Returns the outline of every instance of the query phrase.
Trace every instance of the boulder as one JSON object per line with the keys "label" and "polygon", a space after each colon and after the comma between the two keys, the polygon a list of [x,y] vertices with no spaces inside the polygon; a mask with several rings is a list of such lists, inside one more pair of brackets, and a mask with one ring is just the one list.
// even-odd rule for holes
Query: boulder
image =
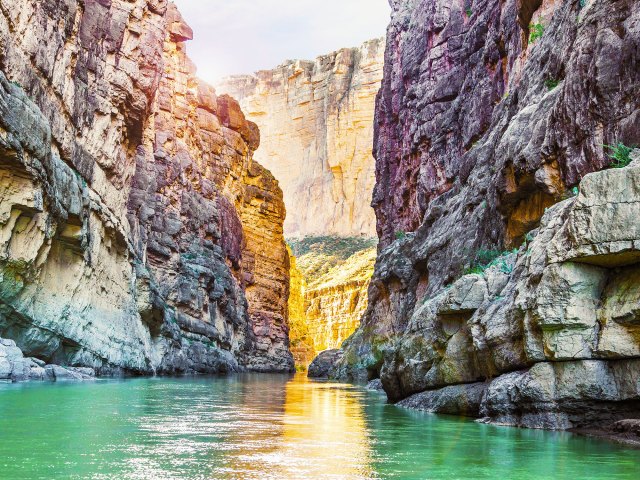
{"label": "boulder", "polygon": [[337,349],[322,351],[311,363],[308,368],[308,377],[313,378],[327,378],[330,372],[343,353]]}

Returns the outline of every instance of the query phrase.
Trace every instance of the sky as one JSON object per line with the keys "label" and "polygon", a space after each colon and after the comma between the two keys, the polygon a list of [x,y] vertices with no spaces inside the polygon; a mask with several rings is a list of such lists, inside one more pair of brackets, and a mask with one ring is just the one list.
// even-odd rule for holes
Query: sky
{"label": "sky", "polygon": [[389,0],[174,0],[186,21],[194,29],[194,40],[187,43],[187,52],[198,68],[198,76],[211,83],[231,74],[251,73],[261,69],[271,69],[288,59],[309,59],[345,47],[356,46],[369,39],[384,36],[390,16]]}

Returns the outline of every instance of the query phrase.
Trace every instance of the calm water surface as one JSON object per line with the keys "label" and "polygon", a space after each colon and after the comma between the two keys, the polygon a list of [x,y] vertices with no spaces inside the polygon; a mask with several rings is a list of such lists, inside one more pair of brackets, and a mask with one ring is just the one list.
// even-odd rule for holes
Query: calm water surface
{"label": "calm water surface", "polygon": [[142,379],[88,383],[26,384],[0,384],[0,478],[184,479],[363,479],[367,478],[456,479],[640,479],[640,451],[565,433],[556,433],[488,426],[457,418],[415,413],[385,404],[383,397],[357,386],[309,381],[302,377],[248,375],[221,379]]}

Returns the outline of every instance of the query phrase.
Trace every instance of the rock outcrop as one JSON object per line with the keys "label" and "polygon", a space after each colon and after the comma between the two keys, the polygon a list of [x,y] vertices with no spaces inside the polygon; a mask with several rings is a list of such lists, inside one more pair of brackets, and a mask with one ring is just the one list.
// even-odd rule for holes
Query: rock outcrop
{"label": "rock outcrop", "polygon": [[[637,380],[640,370],[634,305],[637,291],[638,233],[635,228],[640,198],[636,191],[638,167],[597,172],[629,153],[625,145],[640,145],[640,29],[640,5],[632,0],[548,1],[489,1],[480,6],[468,1],[417,0],[392,3],[392,21],[388,31],[384,81],[377,101],[375,147],[377,181],[373,197],[380,247],[362,326],[346,343],[331,374],[345,378],[380,378],[390,399],[436,411],[482,416],[496,423],[549,428],[571,428],[637,415],[640,406]],[[486,268],[486,252],[505,251]]]}
{"label": "rock outcrop", "polygon": [[95,373],[94,369],[86,367],[62,367],[58,365],[47,365],[44,361],[34,358],[25,358],[23,353],[16,345],[14,341],[0,338],[0,381],[18,382],[27,380],[46,381],[74,380],[77,381],[90,380],[95,378]]}
{"label": "rock outcrop", "polygon": [[640,235],[634,219],[640,214],[640,149],[630,156],[637,158],[629,167],[612,169],[586,175],[581,182],[578,195],[550,207],[544,215],[539,228],[531,232],[520,249],[497,258],[483,272],[465,275],[437,295],[424,298],[416,308],[405,330],[394,338],[379,339],[370,358],[358,358],[355,363],[337,362],[338,374],[347,374],[355,367],[370,368],[379,360],[382,384],[389,398],[405,406],[443,413],[457,413],[481,417],[493,423],[551,429],[584,428],[640,416],[640,323],[637,317],[640,298]]}
{"label": "rock outcrop", "polygon": [[15,341],[25,354],[64,365],[95,367],[99,372],[164,373],[223,372],[247,369],[289,371],[294,365],[288,349],[287,306],[289,264],[282,232],[284,209],[281,192],[273,176],[251,158],[259,143],[259,129],[245,118],[236,102],[195,78],[195,69],[185,53],[185,42],[193,35],[174,5],[163,0],[21,2],[0,0],[0,334]]}
{"label": "rock outcrop", "polygon": [[311,235],[364,236],[372,237],[375,233],[375,218],[370,203],[374,182],[374,162],[371,152],[373,132],[374,101],[382,80],[384,39],[374,39],[357,48],[347,48],[319,57],[314,61],[288,61],[273,70],[260,71],[254,74],[230,77],[217,86],[218,90],[228,93],[239,101],[248,118],[258,124],[261,132],[261,145],[254,157],[273,173],[280,182],[288,210],[285,225],[286,237],[302,237]]}
{"label": "rock outcrop", "polygon": [[327,378],[330,374],[333,367],[341,357],[342,353],[341,350],[335,349],[325,350],[315,357],[308,368],[308,376],[312,378]]}

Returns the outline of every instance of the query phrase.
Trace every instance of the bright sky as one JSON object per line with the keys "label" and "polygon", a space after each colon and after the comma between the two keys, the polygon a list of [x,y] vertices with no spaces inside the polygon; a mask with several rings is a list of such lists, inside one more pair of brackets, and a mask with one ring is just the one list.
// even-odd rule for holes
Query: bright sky
{"label": "bright sky", "polygon": [[390,16],[389,0],[174,0],[186,21],[194,29],[194,40],[187,43],[187,51],[198,67],[198,76],[211,83],[226,75],[242,73],[251,73],[257,70],[273,68],[288,59],[309,59],[345,47],[357,46],[366,40],[384,35]]}

